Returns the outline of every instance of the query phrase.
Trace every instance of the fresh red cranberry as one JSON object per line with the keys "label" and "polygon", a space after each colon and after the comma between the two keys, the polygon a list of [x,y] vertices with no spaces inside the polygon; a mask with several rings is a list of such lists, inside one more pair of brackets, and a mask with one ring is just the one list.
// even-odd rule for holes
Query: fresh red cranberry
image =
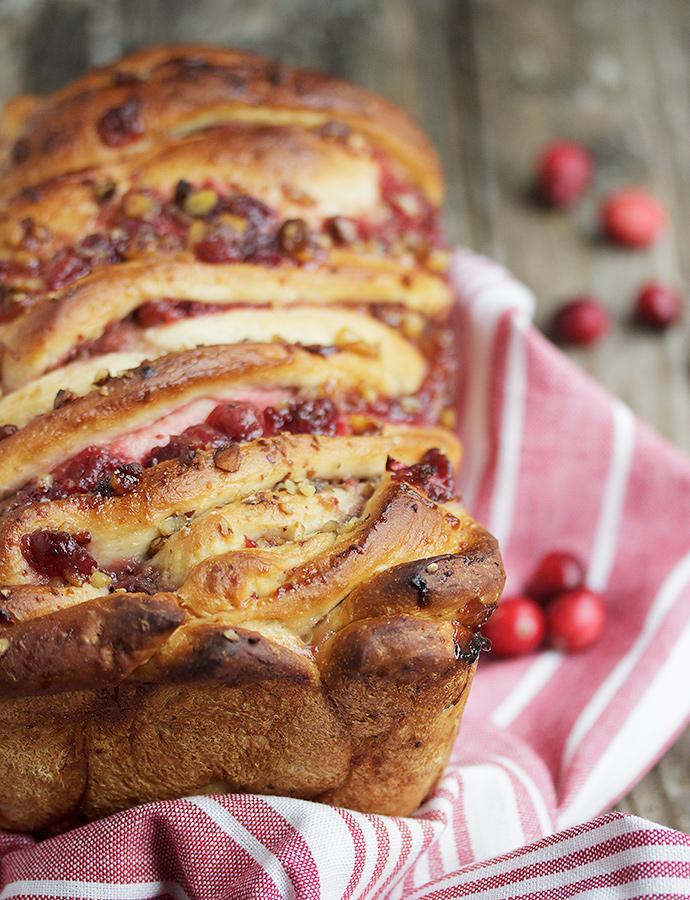
{"label": "fresh red cranberry", "polygon": [[609,195],[604,202],[601,211],[602,226],[605,234],[612,242],[626,247],[635,248],[647,247],[653,244],[663,231],[667,223],[667,212],[658,199],[648,191],[638,188],[625,188],[617,191]]}
{"label": "fresh red cranberry", "polygon": [[585,572],[582,562],[575,556],[566,552],[555,551],[545,555],[541,560],[526,588],[526,593],[531,597],[541,603],[545,603],[557,594],[577,588],[583,585]]}
{"label": "fresh red cranberry", "polygon": [[108,109],[99,119],[96,126],[101,141],[108,146],[120,146],[130,143],[142,136],[144,128],[144,124],[142,115],[143,105],[139,99],[132,97],[119,106]]}
{"label": "fresh red cranberry", "polygon": [[167,444],[152,448],[142,461],[143,468],[147,468],[167,460],[180,458],[189,450],[215,449],[227,446],[229,440],[218,430],[205,422],[187,427],[181,434],[171,436]]}
{"label": "fresh red cranberry", "polygon": [[639,321],[647,327],[657,330],[662,330],[677,322],[681,316],[682,306],[679,294],[672,289],[664,285],[656,283],[649,283],[640,290],[636,300],[636,312]]}
{"label": "fresh red cranberry", "polygon": [[501,657],[516,657],[531,653],[541,645],[545,635],[545,616],[540,606],[532,598],[522,595],[516,595],[502,600],[482,629],[483,635],[491,641],[492,652]]}
{"label": "fresh red cranberry", "polygon": [[606,606],[603,598],[600,594],[583,587],[563,593],[555,597],[546,609],[547,637],[548,643],[556,649],[566,652],[578,652],[588,649],[601,637],[606,621]]}
{"label": "fresh red cranberry", "polygon": [[92,556],[83,548],[73,535],[66,532],[38,531],[22,536],[21,541],[22,554],[31,567],[45,577],[64,577],[72,580],[85,581],[96,568],[96,563]]}
{"label": "fresh red cranberry", "polygon": [[588,150],[580,144],[570,140],[555,140],[546,145],[538,162],[535,182],[538,196],[551,207],[564,208],[571,206],[581,198],[591,183],[594,169],[594,162]]}
{"label": "fresh red cranberry", "polygon": [[610,324],[610,317],[608,311],[596,298],[584,296],[575,299],[563,305],[555,314],[552,328],[554,337],[559,342],[582,346],[594,344],[603,338],[609,330]]}
{"label": "fresh red cranberry", "polygon": [[260,409],[253,404],[246,402],[228,402],[217,406],[206,419],[206,423],[219,431],[231,441],[249,441],[264,437],[264,426],[263,415]]}

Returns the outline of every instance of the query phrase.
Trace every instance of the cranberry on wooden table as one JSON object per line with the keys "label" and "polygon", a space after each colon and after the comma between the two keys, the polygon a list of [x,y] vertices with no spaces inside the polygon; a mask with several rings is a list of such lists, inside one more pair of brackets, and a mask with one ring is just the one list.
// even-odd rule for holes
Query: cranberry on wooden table
{"label": "cranberry on wooden table", "polygon": [[531,597],[541,603],[545,603],[557,594],[580,587],[584,581],[584,567],[582,563],[577,557],[570,553],[562,551],[555,551],[547,554],[541,559],[535,571],[526,588],[526,593]]}
{"label": "cranberry on wooden table", "polygon": [[515,595],[503,599],[486,624],[482,627],[482,634],[491,641],[492,653],[504,657],[516,657],[531,653],[541,645],[545,635],[545,618],[543,610],[532,598],[522,595]]}
{"label": "cranberry on wooden table", "polygon": [[564,592],[553,599],[546,609],[546,620],[547,642],[551,647],[568,653],[583,651],[595,644],[602,634],[606,620],[606,606],[603,597],[598,593],[583,587]]}
{"label": "cranberry on wooden table", "polygon": [[549,206],[563,209],[571,206],[581,198],[591,183],[594,169],[594,162],[588,150],[578,142],[567,140],[555,140],[546,145],[538,162],[535,180],[535,188],[540,199]]}
{"label": "cranberry on wooden table", "polygon": [[558,342],[584,346],[591,345],[602,339],[607,333],[610,327],[610,316],[607,310],[596,298],[589,296],[582,296],[569,301],[560,307],[553,318],[552,327],[553,336]]}
{"label": "cranberry on wooden table", "polygon": [[657,330],[662,330],[674,324],[680,319],[682,308],[681,300],[678,292],[669,287],[659,283],[650,283],[642,287],[636,298],[636,314],[639,322],[649,328]]}
{"label": "cranberry on wooden table", "polygon": [[665,229],[668,217],[665,207],[652,193],[640,188],[625,188],[611,193],[605,200],[601,209],[601,222],[604,233],[609,240],[618,245],[633,248],[643,248],[652,245]]}

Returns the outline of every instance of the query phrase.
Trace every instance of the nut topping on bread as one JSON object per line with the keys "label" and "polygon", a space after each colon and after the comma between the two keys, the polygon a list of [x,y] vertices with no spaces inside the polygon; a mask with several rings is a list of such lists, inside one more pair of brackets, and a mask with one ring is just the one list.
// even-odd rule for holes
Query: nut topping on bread
{"label": "nut topping on bread", "polygon": [[6,108],[0,163],[0,828],[54,832],[143,802],[215,789],[285,794],[384,814],[409,815],[431,790],[450,753],[483,640],[479,631],[500,597],[504,577],[496,541],[465,511],[454,487],[462,448],[445,425],[452,417],[453,351],[448,324],[451,302],[439,216],[443,190],[437,157],[426,139],[399,110],[357,87],[230,50],[177,46],[143,51],[87,75],[48,98],[19,98]]}

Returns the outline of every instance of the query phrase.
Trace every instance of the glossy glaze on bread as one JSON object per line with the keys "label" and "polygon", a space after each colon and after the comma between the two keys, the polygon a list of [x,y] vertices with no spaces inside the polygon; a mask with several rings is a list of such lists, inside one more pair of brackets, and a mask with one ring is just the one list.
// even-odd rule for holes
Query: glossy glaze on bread
{"label": "glossy glaze on bread", "polygon": [[427,141],[400,111],[357,87],[230,50],[179,46],[141,51],[44,98],[22,97],[8,104],[3,124],[0,231],[0,827],[56,831],[149,800],[217,790],[279,793],[381,813],[409,815],[433,786],[449,755],[482,643],[479,629],[498,601],[504,576],[495,540],[467,515],[453,489],[462,450],[452,431],[452,356],[448,319],[451,304],[439,220],[442,184],[437,158]]}

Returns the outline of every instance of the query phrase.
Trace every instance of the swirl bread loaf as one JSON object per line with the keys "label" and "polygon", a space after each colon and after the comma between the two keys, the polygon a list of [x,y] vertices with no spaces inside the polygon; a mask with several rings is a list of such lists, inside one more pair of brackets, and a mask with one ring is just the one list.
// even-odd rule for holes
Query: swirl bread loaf
{"label": "swirl bread loaf", "polygon": [[452,489],[462,450],[449,427],[449,291],[438,219],[443,189],[437,158],[424,137],[398,110],[355,86],[228,50],[180,47],[142,51],[84,77],[48,98],[19,97],[5,109],[0,187],[1,369],[0,438],[0,828],[55,831],[150,800],[211,791],[277,793],[386,814],[410,814],[429,792],[449,756],[482,642],[478,629],[498,602],[504,576],[495,540],[468,516]]}

